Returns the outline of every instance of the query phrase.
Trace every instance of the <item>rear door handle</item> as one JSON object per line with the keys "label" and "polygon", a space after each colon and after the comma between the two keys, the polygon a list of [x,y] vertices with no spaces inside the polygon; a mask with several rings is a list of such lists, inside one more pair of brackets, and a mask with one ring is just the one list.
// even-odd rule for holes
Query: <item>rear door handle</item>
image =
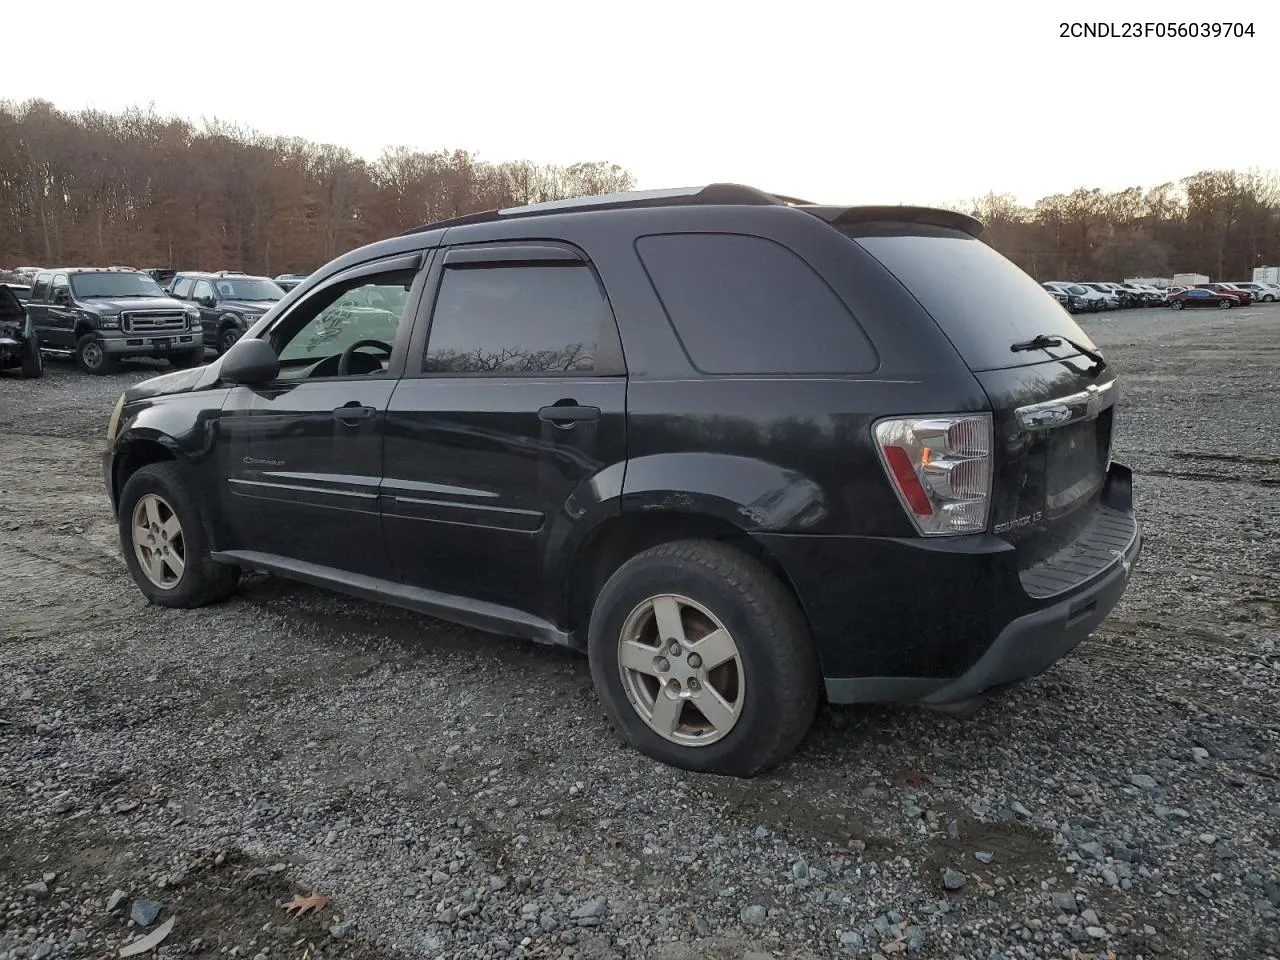
{"label": "rear door handle", "polygon": [[582,421],[592,421],[600,419],[600,408],[592,406],[584,406],[573,404],[543,406],[539,411],[540,419],[554,423],[574,423]]}
{"label": "rear door handle", "polygon": [[333,410],[333,416],[337,419],[345,422],[371,418],[377,413],[376,408],[352,402],[352,403]]}

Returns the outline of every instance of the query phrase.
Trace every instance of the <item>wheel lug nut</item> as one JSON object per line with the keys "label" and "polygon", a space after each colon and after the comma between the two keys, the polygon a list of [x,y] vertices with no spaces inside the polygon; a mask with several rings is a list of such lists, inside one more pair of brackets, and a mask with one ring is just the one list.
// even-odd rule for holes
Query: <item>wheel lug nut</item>
{"label": "wheel lug nut", "polygon": [[698,669],[702,664],[700,656],[696,654],[690,654],[687,661],[690,668]]}
{"label": "wheel lug nut", "polygon": [[700,689],[700,682],[696,679],[690,679],[688,682],[688,688],[692,691],[696,691]]}
{"label": "wheel lug nut", "polygon": [[673,678],[667,682],[667,689],[672,693],[677,695],[680,691],[680,684],[679,680]]}
{"label": "wheel lug nut", "polygon": [[666,672],[670,670],[670,662],[665,658],[658,658],[656,664],[657,669],[661,672]]}
{"label": "wheel lug nut", "polygon": [[681,648],[679,642],[672,640],[669,646],[670,655],[678,657],[681,653]]}

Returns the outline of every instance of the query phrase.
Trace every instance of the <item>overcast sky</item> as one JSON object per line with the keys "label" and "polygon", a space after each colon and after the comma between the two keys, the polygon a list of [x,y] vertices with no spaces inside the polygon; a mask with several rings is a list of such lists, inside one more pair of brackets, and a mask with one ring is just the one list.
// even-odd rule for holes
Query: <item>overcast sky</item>
{"label": "overcast sky", "polygon": [[[1081,185],[1113,189],[1166,182],[1206,168],[1280,167],[1280,2],[1008,3],[982,2],[721,2],[717,0],[570,3],[365,0],[331,7],[342,15],[321,14],[324,4],[230,0],[216,4],[74,0],[58,7],[60,27],[40,41],[32,30],[6,44],[0,98],[45,98],[65,109],[153,104],[160,113],[233,121],[259,130],[342,144],[371,159],[386,145],[473,150],[486,160],[611,160],[633,171],[644,189],[730,180],[824,202],[952,202],[994,190],[1012,192],[1025,202]],[[1242,39],[1060,39],[1060,21],[1202,21],[1210,11],[1218,21],[1253,22],[1256,36]]]}

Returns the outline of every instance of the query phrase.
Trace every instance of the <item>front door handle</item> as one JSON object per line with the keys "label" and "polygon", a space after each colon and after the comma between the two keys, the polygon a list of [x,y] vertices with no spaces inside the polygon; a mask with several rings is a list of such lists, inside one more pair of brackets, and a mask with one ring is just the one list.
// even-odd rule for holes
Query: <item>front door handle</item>
{"label": "front door handle", "polygon": [[582,421],[594,421],[600,418],[600,408],[592,406],[584,406],[571,403],[566,403],[541,407],[539,411],[539,419],[557,424],[571,424]]}
{"label": "front door handle", "polygon": [[355,401],[333,410],[333,416],[340,421],[347,422],[371,418],[377,413],[376,408],[359,404]]}

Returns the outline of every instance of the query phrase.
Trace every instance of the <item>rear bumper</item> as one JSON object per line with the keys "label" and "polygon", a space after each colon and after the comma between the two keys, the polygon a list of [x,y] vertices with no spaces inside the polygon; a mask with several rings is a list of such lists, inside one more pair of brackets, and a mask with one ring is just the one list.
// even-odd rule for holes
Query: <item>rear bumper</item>
{"label": "rear bumper", "polygon": [[141,335],[123,334],[100,337],[103,348],[108,354],[117,356],[160,355],[192,351],[197,346],[203,346],[203,340],[199,331],[184,330],[167,335]]}
{"label": "rear bumper", "polygon": [[1142,536],[1129,499],[1130,471],[1117,463],[1113,468],[1114,497],[1110,513],[1124,512],[1131,523],[1127,540],[1111,541],[1113,559],[1086,579],[1049,597],[1036,597],[1027,592],[1011,546],[995,536],[902,540],[842,537],[760,536],[761,543],[780,561],[796,589],[810,624],[831,703],[877,702],[956,703],[1043,672],[1079,645],[1109,614],[1121,598],[1142,548]]}

